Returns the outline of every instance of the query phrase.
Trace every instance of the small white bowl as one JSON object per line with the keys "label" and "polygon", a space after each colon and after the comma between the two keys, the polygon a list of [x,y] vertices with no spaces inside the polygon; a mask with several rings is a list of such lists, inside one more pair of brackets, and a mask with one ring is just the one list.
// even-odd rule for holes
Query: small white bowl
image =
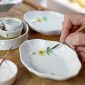
{"label": "small white bowl", "polygon": [[[75,76],[78,75],[79,72],[81,68],[81,64],[80,60],[79,60],[77,55],[75,51],[68,47],[68,46],[58,42],[54,41],[45,40],[39,39],[32,39],[34,40],[29,40],[24,42],[20,47],[19,49],[20,53],[20,58],[23,65],[31,72],[40,77],[51,79],[58,80],[66,80]],[[56,45],[59,44],[55,49],[51,49],[53,50],[48,52],[50,52],[50,54],[47,54],[47,48],[49,47],[51,48],[55,46]],[[42,54],[43,53],[45,54]]]}
{"label": "small white bowl", "polygon": [[[26,22],[24,20],[23,23],[23,27],[24,33],[20,36],[16,38],[12,39],[7,39],[3,40],[5,39],[0,40],[0,50],[9,50],[12,46],[14,50],[15,49],[19,47],[24,41],[28,39],[28,34],[29,28]],[[3,19],[3,18],[2,17],[2,19]],[[5,18],[4,17],[4,19],[5,19]]]}
{"label": "small white bowl", "polygon": [[[18,72],[18,68],[17,67],[12,61],[7,60],[5,61],[4,61],[0,67],[0,85],[12,85],[14,82],[16,78]],[[0,58],[0,63],[2,61]]]}
{"label": "small white bowl", "polygon": [[22,32],[22,26],[20,29],[13,31],[6,31],[2,29],[0,29],[0,35],[5,38],[15,38],[20,36]]}
{"label": "small white bowl", "polygon": [[23,28],[23,25],[21,20],[17,18],[8,18],[4,21],[5,29],[8,31],[13,31]]}

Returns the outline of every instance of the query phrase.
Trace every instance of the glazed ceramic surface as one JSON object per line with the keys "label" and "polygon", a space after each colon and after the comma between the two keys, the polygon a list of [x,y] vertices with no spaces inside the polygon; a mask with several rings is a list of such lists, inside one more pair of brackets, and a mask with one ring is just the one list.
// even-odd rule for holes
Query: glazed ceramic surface
{"label": "glazed ceramic surface", "polygon": [[[15,81],[18,70],[17,66],[12,62],[8,60],[4,61],[2,65],[0,67],[0,85],[12,85],[14,82]],[[0,63],[2,61],[0,58]]]}
{"label": "glazed ceramic surface", "polygon": [[1,22],[0,25],[1,23],[0,28],[0,36],[4,37],[5,38],[15,38],[20,36],[22,32],[23,28],[23,25],[22,20],[21,20],[17,18],[1,18],[0,21]]}
{"label": "glazed ceramic surface", "polygon": [[24,0],[1,0],[0,3],[0,11],[6,11],[10,10],[13,6],[22,2]]}
{"label": "glazed ceramic surface", "polygon": [[[20,47],[19,49],[20,53],[20,58],[23,65],[31,72],[38,76],[45,78],[57,80],[65,80],[73,77],[77,75],[78,75],[79,72],[81,68],[81,64],[75,51],[74,51],[66,45],[62,44],[58,42],[45,40],[39,39],[34,39],[32,40],[28,40],[23,43]],[[55,45],[59,44],[57,47],[53,48]]]}
{"label": "glazed ceramic surface", "polygon": [[[9,50],[12,46],[13,48],[14,49],[15,49],[19,47],[24,41],[28,39],[28,34],[29,28],[26,22],[23,21],[23,29],[24,33],[18,37],[17,38],[9,39],[0,39],[0,50]],[[4,19],[4,18],[3,17],[3,19]]]}
{"label": "glazed ceramic surface", "polygon": [[25,13],[24,18],[24,19],[29,25],[32,29],[38,32],[48,35],[52,35],[53,33],[53,35],[57,35],[61,33],[62,27],[62,23],[64,19],[64,15],[60,13],[56,12],[48,11],[33,11]]}
{"label": "glazed ceramic surface", "polygon": [[4,21],[5,29],[8,31],[15,31],[21,28],[23,28],[22,24],[22,20],[21,20],[17,18],[8,18]]}
{"label": "glazed ceramic surface", "polygon": [[[56,6],[54,6],[55,8],[54,9],[59,9],[59,12],[61,10],[61,12],[64,11],[66,14],[67,10],[68,10],[68,12],[79,12],[79,13],[85,13],[85,7],[81,6],[78,3],[75,2],[71,2],[71,0],[62,0],[62,1],[61,0],[53,0],[54,1],[54,5],[56,5]],[[50,1],[48,3],[51,2],[51,0],[47,0]],[[75,1],[76,1],[76,0]],[[49,7],[50,7],[50,6]],[[67,8],[68,8],[68,9]],[[62,10],[63,9],[63,10]],[[69,10],[70,10],[70,11]]]}

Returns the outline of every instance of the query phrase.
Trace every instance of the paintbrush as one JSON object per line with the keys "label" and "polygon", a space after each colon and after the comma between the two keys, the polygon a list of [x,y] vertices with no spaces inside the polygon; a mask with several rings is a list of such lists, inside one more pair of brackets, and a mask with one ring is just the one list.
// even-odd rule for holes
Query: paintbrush
{"label": "paintbrush", "polygon": [[2,61],[0,63],[0,67],[5,60],[6,60],[7,56],[12,49],[14,47],[11,47],[3,57]]}
{"label": "paintbrush", "polygon": [[[79,29],[74,32],[76,33],[81,32],[85,29],[85,25],[82,25]],[[65,44],[69,46],[70,47],[68,44],[64,43]],[[76,45],[75,50],[77,47]]]}
{"label": "paintbrush", "polygon": [[82,26],[77,30],[74,32],[80,32],[85,29],[85,25]]}
{"label": "paintbrush", "polygon": [[[77,32],[75,33],[80,32],[85,29],[85,25],[81,26],[78,30],[74,31]],[[56,47],[60,45],[61,44],[58,44],[54,46],[50,49],[55,49]],[[67,45],[66,42],[65,44]]]}

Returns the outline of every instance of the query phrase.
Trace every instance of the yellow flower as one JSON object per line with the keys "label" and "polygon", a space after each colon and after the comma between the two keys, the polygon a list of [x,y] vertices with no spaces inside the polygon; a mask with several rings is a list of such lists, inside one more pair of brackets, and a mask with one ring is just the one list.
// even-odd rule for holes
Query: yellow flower
{"label": "yellow flower", "polygon": [[38,54],[42,56],[45,56],[46,55],[46,51],[43,49],[42,49],[38,51]]}
{"label": "yellow flower", "polygon": [[40,23],[44,22],[44,19],[43,18],[39,18],[35,20],[37,21],[36,22]]}

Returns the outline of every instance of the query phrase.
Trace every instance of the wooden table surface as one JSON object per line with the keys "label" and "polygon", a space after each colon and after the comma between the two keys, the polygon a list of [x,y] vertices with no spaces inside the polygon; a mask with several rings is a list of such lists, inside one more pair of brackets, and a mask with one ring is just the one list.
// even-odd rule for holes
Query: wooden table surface
{"label": "wooden table surface", "polygon": [[[9,53],[8,58],[10,60],[17,64],[19,72],[18,70],[18,73],[17,78],[14,84],[12,85],[85,85],[85,65],[83,65],[82,69],[79,75],[76,77],[69,80],[63,81],[57,81],[46,79],[40,78],[34,75],[27,70],[21,63],[20,58],[19,51],[20,50],[16,49],[14,50],[13,50]],[[25,12],[29,11],[34,10],[33,8],[23,3],[19,5],[16,5],[18,6],[12,8],[10,11],[6,12],[2,12],[0,13],[0,17],[7,17],[5,16],[9,17],[7,16],[12,17],[16,17],[22,19],[23,19],[23,16]],[[37,38],[49,40],[59,41],[59,36],[51,35],[53,36],[48,35],[50,36],[46,35],[40,34],[36,32],[35,32],[30,29],[29,33],[28,34],[29,38],[34,38],[32,39]],[[6,52],[7,51],[0,51],[0,57],[4,55]]]}

